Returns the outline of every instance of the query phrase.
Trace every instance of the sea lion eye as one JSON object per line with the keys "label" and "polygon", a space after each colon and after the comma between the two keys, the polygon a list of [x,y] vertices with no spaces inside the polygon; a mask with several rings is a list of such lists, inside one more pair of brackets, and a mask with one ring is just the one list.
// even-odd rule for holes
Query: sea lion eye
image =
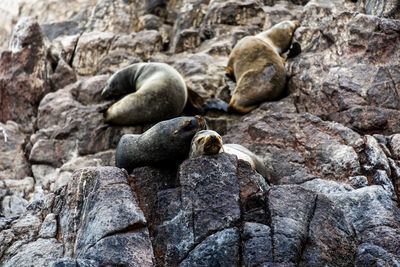
{"label": "sea lion eye", "polygon": [[197,120],[193,119],[189,120],[184,121],[184,128],[185,130],[189,130],[193,129],[197,127]]}

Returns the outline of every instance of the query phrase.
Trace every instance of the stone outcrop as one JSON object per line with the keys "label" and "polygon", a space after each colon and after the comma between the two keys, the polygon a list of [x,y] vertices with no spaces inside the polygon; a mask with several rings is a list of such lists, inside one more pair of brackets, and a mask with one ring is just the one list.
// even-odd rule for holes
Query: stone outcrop
{"label": "stone outcrop", "polygon": [[[0,266],[354,266],[400,266],[400,73],[399,0],[333,0],[278,1],[270,0],[161,0],[157,1],[93,0],[53,1],[29,0],[7,1],[0,8],[0,58]],[[100,94],[111,74],[130,63],[147,62],[167,62],[181,73],[193,98],[182,115],[203,114],[210,129],[219,131],[225,143],[238,143],[250,149],[264,161],[272,180],[267,181],[245,162],[225,153],[188,159],[177,165],[139,167],[129,174],[115,166],[115,149],[121,136],[126,133],[139,134],[150,128],[152,124],[124,127],[106,124],[103,113],[114,100],[103,100]],[[241,38],[258,33],[285,19],[298,19],[302,26],[295,31],[292,50],[286,53],[287,91],[278,100],[264,103],[245,116],[224,111],[236,83],[225,76],[226,63],[231,50]]]}

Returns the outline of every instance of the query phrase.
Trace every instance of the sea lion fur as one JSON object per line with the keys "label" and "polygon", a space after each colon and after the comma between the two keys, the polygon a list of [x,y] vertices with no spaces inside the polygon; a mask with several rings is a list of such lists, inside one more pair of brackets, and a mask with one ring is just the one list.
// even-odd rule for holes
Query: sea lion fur
{"label": "sea lion fur", "polygon": [[163,63],[138,63],[130,65],[118,71],[111,76],[102,92],[102,97],[106,97],[126,95],[108,108],[105,115],[105,121],[110,123],[122,125],[129,125],[150,122],[155,122],[179,116],[183,110],[186,104],[188,96],[187,90],[184,79],[176,70],[167,64]]}
{"label": "sea lion fur", "polygon": [[179,117],[159,122],[142,134],[126,134],[121,137],[116,150],[116,167],[125,168],[130,173],[136,167],[151,165],[159,165],[169,162],[178,163],[186,158],[190,150],[190,143],[194,135],[200,130],[206,129],[206,123],[203,117],[196,116],[194,117]]}
{"label": "sea lion fur", "polygon": [[279,56],[289,48],[293,34],[296,28],[300,26],[299,21],[284,21],[275,25],[268,30],[260,33],[254,36],[248,36],[241,39],[233,49],[229,57],[226,72],[227,75],[235,79],[237,83],[228,106],[228,110],[234,110],[241,113],[246,113],[256,108],[262,101],[274,99],[281,95],[284,90],[286,81],[285,59]]}

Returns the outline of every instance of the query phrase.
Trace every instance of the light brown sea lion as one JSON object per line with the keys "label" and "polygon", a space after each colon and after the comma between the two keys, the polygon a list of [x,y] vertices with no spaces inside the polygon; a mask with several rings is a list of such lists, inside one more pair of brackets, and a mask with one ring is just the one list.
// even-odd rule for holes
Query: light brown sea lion
{"label": "light brown sea lion", "polygon": [[150,122],[155,122],[179,116],[183,110],[186,104],[188,96],[187,90],[184,79],[176,70],[167,64],[163,63],[137,63],[128,66],[118,71],[109,78],[107,86],[102,91],[102,97],[119,96],[126,95],[106,110],[105,119],[106,122],[122,125],[129,125]]}
{"label": "light brown sea lion", "polygon": [[238,144],[223,144],[222,137],[216,132],[212,130],[201,130],[196,133],[193,138],[191,142],[189,157],[195,157],[203,155],[211,155],[225,152],[226,153],[236,155],[240,159],[249,162],[252,168],[260,174],[269,182],[270,178],[269,174],[263,162],[259,157],[249,150],[243,146]]}
{"label": "light brown sea lion", "polygon": [[286,81],[286,73],[284,65],[285,61],[280,55],[289,48],[293,34],[296,28],[300,26],[299,21],[284,21],[275,25],[268,30],[260,33],[254,36],[248,36],[241,39],[234,48],[230,54],[226,70],[226,74],[236,80],[236,86],[228,106],[228,110],[234,110],[241,113],[246,113],[254,109],[263,101],[274,99],[281,95],[284,90]]}
{"label": "light brown sea lion", "polygon": [[174,163],[178,163],[186,158],[190,150],[190,143],[194,135],[200,130],[206,129],[206,123],[203,117],[196,116],[194,117],[179,117],[159,122],[142,134],[126,134],[122,136],[116,150],[116,167],[124,168],[130,173],[134,168],[149,165],[157,165],[170,162]]}

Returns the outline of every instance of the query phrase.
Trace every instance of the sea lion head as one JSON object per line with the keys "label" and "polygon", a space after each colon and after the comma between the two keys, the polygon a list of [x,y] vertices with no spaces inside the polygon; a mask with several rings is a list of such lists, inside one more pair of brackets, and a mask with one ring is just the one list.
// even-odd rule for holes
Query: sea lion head
{"label": "sea lion head", "polygon": [[179,154],[187,157],[188,153],[190,150],[190,143],[193,137],[197,132],[208,128],[204,117],[198,116],[193,117],[180,117],[169,120],[170,121],[170,125],[172,131],[169,135],[167,142],[169,147],[173,147],[172,151],[176,151]]}
{"label": "sea lion head", "polygon": [[275,46],[279,48],[281,52],[284,52],[289,49],[294,31],[300,26],[300,22],[297,20],[285,20],[275,25],[269,29],[266,33],[266,35],[269,39]]}
{"label": "sea lion head", "polygon": [[130,84],[130,80],[129,71],[125,68],[113,74],[108,80],[106,85],[102,91],[101,94],[102,98],[107,99],[107,98],[111,98],[123,95],[135,91],[135,87]]}
{"label": "sea lion head", "polygon": [[195,136],[193,138],[191,143],[191,147],[189,155],[189,157],[194,157],[202,155],[209,155],[218,154],[221,150],[223,144],[221,136],[216,132],[211,130],[202,130],[198,132],[197,132]]}

